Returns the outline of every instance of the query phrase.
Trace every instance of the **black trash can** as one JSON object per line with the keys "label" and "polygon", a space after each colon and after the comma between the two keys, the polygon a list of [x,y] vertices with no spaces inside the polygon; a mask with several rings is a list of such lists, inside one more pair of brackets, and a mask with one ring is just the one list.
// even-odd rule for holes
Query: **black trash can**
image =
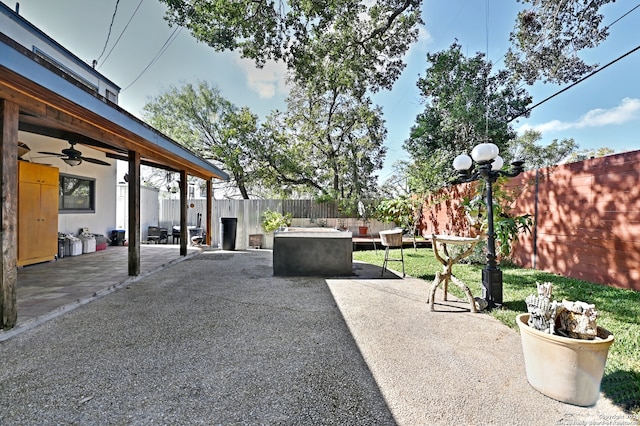
{"label": "black trash can", "polygon": [[112,230],[111,233],[111,245],[114,246],[122,246],[124,245],[125,237],[125,230]]}
{"label": "black trash can", "polygon": [[220,239],[221,241],[220,248],[224,250],[235,250],[236,236],[237,222],[237,218],[226,218],[222,217],[224,218],[220,218]]}

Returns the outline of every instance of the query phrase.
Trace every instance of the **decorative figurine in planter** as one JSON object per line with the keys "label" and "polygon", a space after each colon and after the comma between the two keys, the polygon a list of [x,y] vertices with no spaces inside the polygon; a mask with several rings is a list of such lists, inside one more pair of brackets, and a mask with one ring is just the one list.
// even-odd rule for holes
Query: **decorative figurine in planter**
{"label": "decorative figurine in planter", "polygon": [[590,305],[583,302],[572,302],[564,300],[560,304],[552,299],[552,283],[537,284],[539,294],[526,297],[528,313],[518,315],[516,322],[520,330],[527,377],[528,381],[535,389],[552,398],[575,405],[588,406],[596,403],[600,392],[600,385],[603,375],[609,348],[615,338],[610,332],[596,325],[597,312],[594,305]]}

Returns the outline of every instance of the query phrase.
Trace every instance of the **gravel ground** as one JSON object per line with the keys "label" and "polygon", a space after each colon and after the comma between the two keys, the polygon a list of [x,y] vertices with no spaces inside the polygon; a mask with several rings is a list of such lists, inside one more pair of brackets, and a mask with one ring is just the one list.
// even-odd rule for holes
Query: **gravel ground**
{"label": "gravel ground", "polygon": [[363,425],[500,424],[508,425],[597,424],[636,424],[638,419],[630,418],[602,396],[595,407],[582,408],[559,403],[536,392],[526,382],[518,334],[486,315],[464,313],[464,303],[438,305],[439,312],[427,312],[426,283],[415,279],[378,279],[380,269],[356,263],[355,276],[344,279],[273,277],[270,251],[225,252],[206,251],[0,343],[0,425],[213,424],[236,425],[273,424]]}

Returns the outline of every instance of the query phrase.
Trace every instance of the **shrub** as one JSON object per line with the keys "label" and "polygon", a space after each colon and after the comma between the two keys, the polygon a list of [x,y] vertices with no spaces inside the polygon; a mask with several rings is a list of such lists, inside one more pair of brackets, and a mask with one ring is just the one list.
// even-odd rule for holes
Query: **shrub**
{"label": "shrub", "polygon": [[270,233],[282,227],[287,227],[291,225],[292,214],[288,213],[284,215],[276,211],[272,211],[268,209],[263,215],[261,224],[263,229],[265,233]]}

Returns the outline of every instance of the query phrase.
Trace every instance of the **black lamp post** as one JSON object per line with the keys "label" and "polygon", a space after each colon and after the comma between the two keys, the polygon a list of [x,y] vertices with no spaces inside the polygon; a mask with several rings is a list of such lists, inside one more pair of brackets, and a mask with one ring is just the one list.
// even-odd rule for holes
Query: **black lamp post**
{"label": "black lamp post", "polygon": [[[487,263],[482,272],[483,293],[482,297],[487,303],[489,308],[501,307],[503,301],[503,288],[502,271],[498,268],[496,260],[492,186],[499,176],[515,177],[523,171],[524,161],[519,160],[511,163],[512,169],[508,171],[501,171],[505,161],[499,156],[499,148],[493,143],[482,143],[473,148],[470,158],[467,154],[458,155],[453,162],[453,166],[459,172],[458,182],[470,182],[482,178],[485,182],[488,230],[487,235]],[[473,160],[477,165],[476,169],[472,170]]]}

